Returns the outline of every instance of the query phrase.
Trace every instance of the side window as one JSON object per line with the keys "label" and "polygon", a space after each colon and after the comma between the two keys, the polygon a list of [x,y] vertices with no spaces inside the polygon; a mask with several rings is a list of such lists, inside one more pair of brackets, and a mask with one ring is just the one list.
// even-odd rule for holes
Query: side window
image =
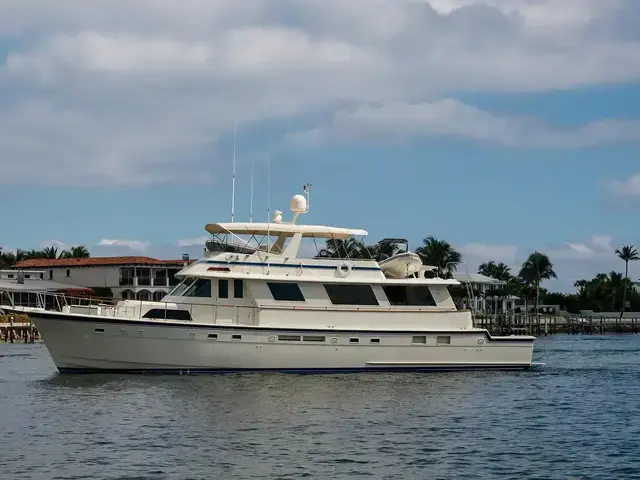
{"label": "side window", "polygon": [[337,305],[379,305],[374,293],[370,285],[354,285],[332,284],[324,284],[324,287],[332,304]]}
{"label": "side window", "polygon": [[228,280],[224,279],[219,279],[218,282],[218,297],[221,298],[227,298],[229,297],[229,293]]}
{"label": "side window", "polygon": [[235,279],[234,282],[234,298],[243,298],[243,280],[239,279]]}
{"label": "side window", "polygon": [[429,285],[412,285],[408,286],[400,285],[389,285],[382,287],[389,301],[393,305],[418,306],[435,306],[437,305],[429,289]]}
{"label": "side window", "polygon": [[199,279],[186,291],[185,296],[207,298],[211,298],[211,280]]}
{"label": "side window", "polygon": [[275,301],[281,301],[304,302],[305,299],[297,283],[277,282],[267,282],[268,287]]}

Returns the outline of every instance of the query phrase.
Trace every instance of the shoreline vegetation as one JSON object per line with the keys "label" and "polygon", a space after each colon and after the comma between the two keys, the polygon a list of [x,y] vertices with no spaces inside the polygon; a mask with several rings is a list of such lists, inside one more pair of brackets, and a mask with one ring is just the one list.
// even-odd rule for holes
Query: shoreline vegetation
{"label": "shoreline vegetation", "polygon": [[[533,307],[531,311],[522,313],[540,313],[539,305],[557,305],[562,310],[574,315],[584,311],[592,311],[597,318],[599,312],[620,312],[621,319],[624,312],[640,312],[640,295],[629,278],[629,263],[640,260],[640,255],[634,245],[625,245],[614,252],[624,265],[624,273],[614,271],[598,274],[591,279],[581,279],[574,283],[575,293],[552,292],[541,286],[544,281],[557,278],[553,265],[548,256],[538,251],[532,252],[521,265],[517,274],[512,273],[511,267],[501,262],[488,261],[480,265],[477,272],[505,283],[489,287],[484,296],[491,307],[489,299],[519,297]],[[391,242],[379,242],[369,246],[352,238],[347,240],[327,240],[325,246],[315,258],[328,258],[349,257],[355,259],[383,259],[398,253],[398,245]],[[436,267],[435,276],[451,277],[463,260],[462,254],[446,241],[430,236],[423,239],[421,245],[414,251],[422,258],[423,264]],[[30,259],[81,258],[91,257],[88,248],[82,244],[62,251],[55,247],[48,247],[42,250],[18,250],[14,253],[5,251],[0,246],[0,270],[13,268],[20,261]],[[466,286],[451,287],[452,295],[457,304],[469,300]],[[102,287],[90,287],[101,297],[107,297],[110,289]],[[483,297],[481,290],[473,289],[475,298]]]}

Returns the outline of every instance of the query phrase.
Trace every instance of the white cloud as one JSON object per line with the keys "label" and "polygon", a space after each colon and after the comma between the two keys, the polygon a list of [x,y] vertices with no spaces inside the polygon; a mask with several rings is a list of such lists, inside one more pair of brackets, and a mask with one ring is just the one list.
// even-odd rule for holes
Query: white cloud
{"label": "white cloud", "polygon": [[479,264],[488,261],[502,262],[511,265],[514,263],[518,254],[518,249],[516,245],[490,245],[486,244],[470,243],[456,248],[462,254],[465,261],[469,259],[473,260]]}
{"label": "white cloud", "polygon": [[185,239],[178,240],[177,245],[181,247],[190,246],[204,246],[205,242],[209,240],[211,238],[208,236],[204,236],[200,237]]}
{"label": "white cloud", "polygon": [[114,239],[102,239],[97,244],[97,246],[125,247],[126,248],[140,252],[144,252],[149,248],[150,243],[145,241],[132,240]]}
{"label": "white cloud", "polygon": [[376,106],[361,106],[352,111],[343,110],[336,113],[331,122],[321,127],[290,135],[288,141],[297,146],[313,146],[326,143],[338,143],[362,140],[372,143],[381,138],[383,142],[405,142],[417,137],[438,136],[494,143],[511,147],[536,148],[574,148],[594,146],[600,144],[626,141],[640,143],[640,120],[604,120],[590,123],[571,129],[544,124],[531,118],[495,115],[453,99],[444,99],[429,103],[412,104],[397,102]]}
{"label": "white cloud", "polygon": [[607,184],[608,189],[611,194],[618,197],[629,198],[640,198],[640,173],[636,173],[625,180],[610,180]]}
{"label": "white cloud", "polygon": [[68,250],[70,247],[70,245],[61,241],[53,239],[51,240],[45,240],[41,241],[39,245],[40,249],[45,249],[49,247],[52,247],[57,248],[60,250]]}
{"label": "white cloud", "polygon": [[[506,117],[447,100],[458,92],[503,91],[535,91],[640,80],[640,37],[635,26],[640,18],[637,0],[483,0],[349,0],[267,1],[184,0],[178,5],[168,0],[46,2],[39,0],[0,0],[0,40],[9,51],[0,61],[0,175],[5,183],[84,185],[143,185],[169,183],[208,183],[214,180],[215,160],[235,118],[249,127],[285,120],[308,126],[319,113],[348,123],[355,133],[364,134],[363,122],[386,142],[410,134],[444,135],[521,146],[574,147],[637,139],[638,125],[632,121],[608,120],[570,129],[559,129],[528,119]],[[399,116],[402,131],[393,130],[385,121]],[[356,122],[343,112],[359,112]]]}

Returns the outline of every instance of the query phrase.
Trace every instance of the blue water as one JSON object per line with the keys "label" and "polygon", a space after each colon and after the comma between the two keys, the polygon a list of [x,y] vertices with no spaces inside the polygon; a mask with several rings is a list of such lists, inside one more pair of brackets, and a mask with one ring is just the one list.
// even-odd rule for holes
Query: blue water
{"label": "blue water", "polygon": [[217,376],[62,376],[57,374],[44,345],[0,345],[0,479],[224,479],[265,478],[482,479],[486,478],[541,479],[640,479],[640,335],[610,336],[557,336],[538,339],[534,361],[547,363],[542,369],[525,372],[481,372],[318,375],[245,374]]}

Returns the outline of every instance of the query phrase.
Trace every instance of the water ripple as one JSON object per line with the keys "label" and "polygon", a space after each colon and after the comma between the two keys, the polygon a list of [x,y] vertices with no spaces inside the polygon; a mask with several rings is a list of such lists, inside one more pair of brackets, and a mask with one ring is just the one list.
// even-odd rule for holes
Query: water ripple
{"label": "water ripple", "polygon": [[640,343],[640,335],[597,336],[559,336],[539,339],[534,358],[547,364],[543,369],[527,372],[496,372],[301,376],[272,374],[186,377],[122,376],[112,375],[58,376],[43,345],[0,345],[0,410],[2,414],[0,477],[28,479],[186,479],[303,478],[450,479],[503,478],[556,479],[640,478]]}

